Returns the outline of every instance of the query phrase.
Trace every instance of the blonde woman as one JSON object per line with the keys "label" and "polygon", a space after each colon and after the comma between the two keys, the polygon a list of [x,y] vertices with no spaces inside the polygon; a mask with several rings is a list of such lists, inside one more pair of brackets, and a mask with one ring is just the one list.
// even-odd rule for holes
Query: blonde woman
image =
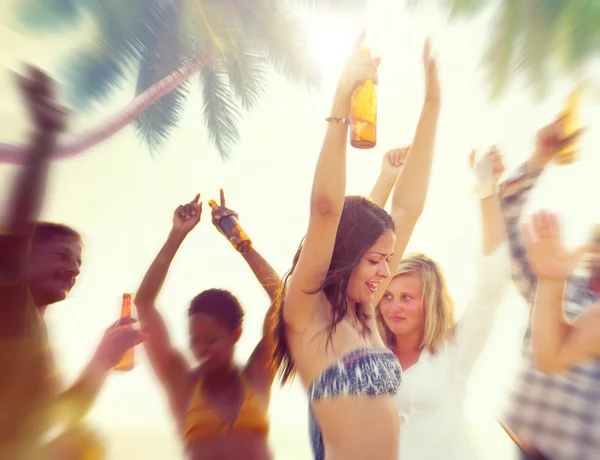
{"label": "blonde woman", "polygon": [[[395,398],[401,421],[400,459],[405,460],[439,459],[450,460],[471,460],[483,458],[465,420],[462,408],[469,376],[490,335],[497,309],[501,302],[509,281],[509,260],[496,185],[504,170],[501,155],[493,148],[483,160],[491,162],[491,177],[487,182],[488,193],[482,196],[480,203],[482,220],[482,256],[477,267],[477,279],[471,299],[459,322],[455,321],[455,309],[439,265],[422,253],[404,256],[378,306],[377,314],[384,339],[400,361],[403,372],[403,383]],[[380,189],[386,178],[382,176],[371,195],[372,199],[386,201]],[[383,161],[394,162],[391,156],[399,154],[392,152]]]}

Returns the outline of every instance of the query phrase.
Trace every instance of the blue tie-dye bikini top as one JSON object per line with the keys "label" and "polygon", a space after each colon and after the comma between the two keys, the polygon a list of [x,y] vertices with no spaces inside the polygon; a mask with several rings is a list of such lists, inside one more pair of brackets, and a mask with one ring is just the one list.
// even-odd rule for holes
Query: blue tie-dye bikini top
{"label": "blue tie-dye bikini top", "polygon": [[[374,348],[361,348],[345,355],[313,380],[308,389],[308,395],[311,402],[347,395],[357,396],[395,395],[399,389],[402,371],[398,360],[392,352],[386,349]],[[324,460],[325,452],[323,438],[314,413],[309,404],[309,429],[311,445],[315,460]]]}
{"label": "blue tie-dye bikini top", "polygon": [[387,349],[381,348],[360,348],[345,355],[315,378],[308,388],[308,395],[311,402],[345,395],[358,396],[395,395],[400,387],[402,370],[399,362],[394,353]]}

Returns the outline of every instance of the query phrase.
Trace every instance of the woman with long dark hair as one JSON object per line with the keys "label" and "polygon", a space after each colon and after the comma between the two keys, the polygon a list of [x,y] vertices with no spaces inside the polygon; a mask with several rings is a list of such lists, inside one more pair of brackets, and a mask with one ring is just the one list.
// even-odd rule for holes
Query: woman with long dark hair
{"label": "woman with long dark hair", "polygon": [[316,168],[310,202],[310,218],[307,232],[284,282],[278,303],[275,363],[281,369],[283,383],[292,378],[297,371],[310,399],[311,415],[311,439],[316,458],[331,460],[397,460],[399,423],[393,397],[400,385],[401,368],[394,354],[387,349],[378,332],[374,309],[389,282],[390,271],[395,271],[423,208],[427,192],[440,104],[440,94],[435,63],[426,44],[424,54],[426,96],[416,135],[402,173],[395,185],[391,215],[364,197],[345,197],[347,136],[352,92],[365,80],[377,81],[378,61],[362,53],[362,37],[347,62],[337,88],[324,142]]}

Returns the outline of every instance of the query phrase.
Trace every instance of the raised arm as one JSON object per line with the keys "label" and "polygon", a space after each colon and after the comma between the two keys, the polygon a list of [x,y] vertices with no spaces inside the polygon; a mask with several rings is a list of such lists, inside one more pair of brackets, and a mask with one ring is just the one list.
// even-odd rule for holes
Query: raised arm
{"label": "raised arm", "polygon": [[583,247],[571,252],[566,251],[561,241],[561,232],[555,214],[540,211],[532,217],[531,224],[524,226],[523,230],[528,257],[532,267],[539,279],[532,316],[532,348],[534,363],[539,370],[546,373],[554,373],[563,372],[594,357],[600,356],[600,307],[596,306],[583,313],[571,324],[565,317],[563,311],[564,288],[567,280],[572,274],[580,259],[587,248]]}
{"label": "raised arm", "polygon": [[[438,120],[441,104],[440,88],[438,79],[436,61],[430,56],[430,45],[427,41],[424,48],[423,59],[425,75],[425,98],[414,139],[394,188],[390,213],[395,225],[396,239],[394,250],[389,266],[390,272],[394,273],[401,260],[414,228],[423,210],[428,188],[433,156]],[[387,278],[379,287],[374,299],[374,304],[378,304],[392,278]]]}
{"label": "raised arm", "polygon": [[39,69],[29,67],[29,77],[19,77],[20,88],[34,122],[34,133],[26,162],[18,177],[10,197],[8,212],[4,212],[0,236],[0,298],[2,306],[0,310],[0,338],[19,336],[25,332],[27,317],[25,306],[26,289],[25,284],[25,272],[29,257],[30,239],[42,206],[51,156],[54,150],[58,136],[65,128],[66,114],[54,99],[54,85],[51,79]]}
{"label": "raised arm", "polygon": [[308,323],[319,308],[321,296],[308,294],[319,286],[327,273],[331,260],[337,231],[345,200],[346,166],[346,156],[348,129],[348,119],[351,107],[351,96],[354,89],[365,80],[377,81],[377,70],[378,62],[362,53],[363,35],[346,65],[336,91],[324,141],[317,163],[310,200],[310,212],[309,223],[302,251],[290,281],[283,309],[283,318],[288,327],[301,332],[305,330]]}
{"label": "raised arm", "polygon": [[480,165],[489,170],[490,178],[479,184],[482,236],[482,246],[476,269],[476,280],[471,297],[461,318],[456,327],[453,338],[456,348],[457,363],[456,370],[462,376],[469,375],[487,342],[491,334],[498,309],[505,297],[509,282],[509,258],[504,225],[497,189],[498,182],[504,171],[501,154],[493,147],[480,161],[479,165],[474,165],[474,152],[471,156],[471,165],[473,170],[478,170]]}
{"label": "raised arm", "polygon": [[156,307],[156,300],[165,280],[172,261],[177,251],[187,235],[197,224],[200,220],[203,205],[199,201],[201,195],[197,195],[190,203],[178,207],[174,212],[172,229],[166,241],[148,270],[141,284],[134,301],[137,308],[141,329],[147,336],[145,347],[152,366],[160,381],[170,393],[176,391],[179,384],[184,381],[189,369],[184,357],[172,347],[167,329],[163,319]]}
{"label": "raised arm", "polygon": [[410,145],[402,148],[393,149],[387,152],[384,156],[382,162],[381,171],[377,179],[369,196],[369,200],[378,205],[379,207],[384,208],[387,202],[404,164],[407,155],[410,149]]}
{"label": "raised arm", "polygon": [[[276,298],[281,284],[281,279],[271,266],[253,246],[241,253],[241,254],[253,272],[255,276],[269,297],[270,301],[270,307],[267,312],[263,324],[263,336],[258,344],[255,348],[248,362],[246,369],[252,374],[253,380],[261,379],[266,387],[270,387],[273,381],[276,371],[270,363],[274,345],[272,335],[275,305]],[[213,225],[219,230],[219,223],[224,217],[233,216],[239,220],[238,214],[234,211],[226,207],[224,192],[221,188],[220,193],[220,205],[211,210]]]}
{"label": "raised arm", "polygon": [[512,279],[515,286],[530,307],[533,307],[537,283],[537,278],[530,265],[525,252],[525,246],[521,229],[521,217],[531,191],[535,186],[546,166],[567,142],[571,142],[572,138],[562,140],[560,118],[551,124],[540,129],[536,136],[536,147],[528,160],[522,165],[502,184],[501,201],[501,206],[506,226],[511,260]]}

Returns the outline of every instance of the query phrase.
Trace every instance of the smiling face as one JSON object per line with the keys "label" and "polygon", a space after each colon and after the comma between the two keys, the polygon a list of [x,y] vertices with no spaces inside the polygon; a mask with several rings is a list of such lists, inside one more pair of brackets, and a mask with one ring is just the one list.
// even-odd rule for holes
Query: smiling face
{"label": "smiling face", "polygon": [[358,264],[353,270],[350,276],[348,284],[348,297],[351,302],[363,304],[370,304],[379,285],[382,281],[390,276],[388,264],[394,248],[395,240],[395,236],[394,232],[390,230],[386,230],[366,252],[361,258]]}
{"label": "smiling face", "polygon": [[400,340],[404,337],[422,337],[424,332],[426,316],[423,299],[423,283],[419,272],[410,272],[404,274],[398,275],[393,278],[380,302],[379,307],[382,318],[389,330]]}
{"label": "smiling face", "polygon": [[82,246],[79,240],[73,237],[65,236],[54,236],[34,244],[32,248],[31,255],[27,276],[29,288],[38,307],[49,305],[64,300],[73,287],[80,272],[82,250]]}

